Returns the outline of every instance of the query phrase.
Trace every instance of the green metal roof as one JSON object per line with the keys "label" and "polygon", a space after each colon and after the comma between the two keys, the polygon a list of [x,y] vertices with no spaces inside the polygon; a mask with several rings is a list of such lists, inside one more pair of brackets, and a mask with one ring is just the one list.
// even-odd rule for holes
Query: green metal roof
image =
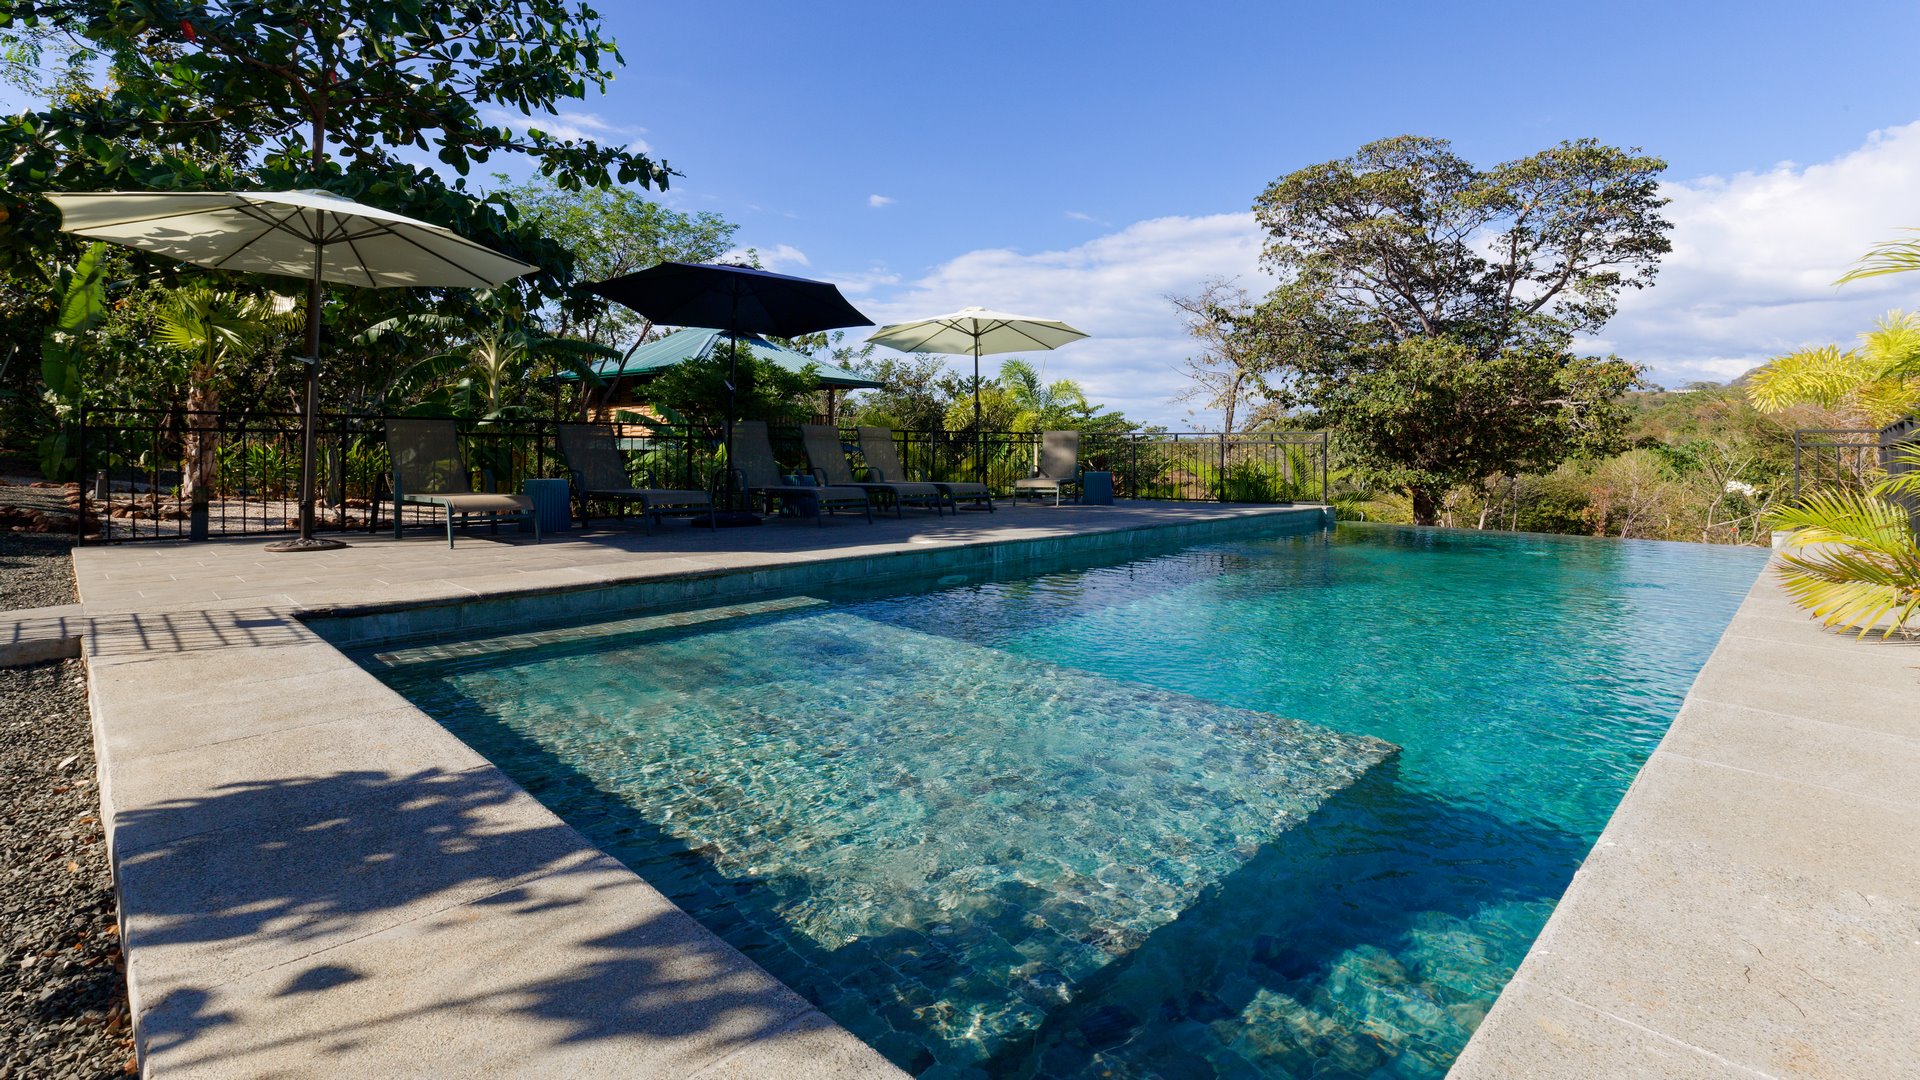
{"label": "green metal roof", "polygon": [[[603,380],[631,377],[646,377],[683,362],[711,355],[727,337],[724,331],[699,328],[686,328],[641,345],[623,358],[597,361],[592,368]],[[882,387],[879,383],[751,335],[742,335],[739,339],[759,358],[796,372],[811,364],[816,366],[819,387],[838,389],[872,389]],[[564,380],[578,378],[569,372],[560,374]]]}

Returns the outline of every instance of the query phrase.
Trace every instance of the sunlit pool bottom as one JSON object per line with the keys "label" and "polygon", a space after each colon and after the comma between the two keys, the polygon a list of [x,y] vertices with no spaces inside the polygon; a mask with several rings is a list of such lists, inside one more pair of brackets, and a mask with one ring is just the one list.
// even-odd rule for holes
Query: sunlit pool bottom
{"label": "sunlit pool bottom", "polygon": [[1440,1076],[1513,970],[1762,563],[1753,552],[1343,526],[1335,533],[1215,544],[1115,566],[876,598],[809,597],[386,651],[368,665],[698,918],[904,1067],[930,1075]]}

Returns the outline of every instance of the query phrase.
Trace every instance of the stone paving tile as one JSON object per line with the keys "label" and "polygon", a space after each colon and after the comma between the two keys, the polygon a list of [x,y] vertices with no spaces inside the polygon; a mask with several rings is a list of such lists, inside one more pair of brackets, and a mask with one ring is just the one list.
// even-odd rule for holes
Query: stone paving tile
{"label": "stone paving tile", "polygon": [[417,710],[410,706],[392,712],[300,726],[128,760],[115,757],[107,776],[120,817],[137,814],[144,820],[136,838],[122,834],[116,845],[124,857],[141,846],[165,843],[235,824],[222,801],[236,792],[250,792],[249,813],[279,818],[325,808],[313,801],[339,790],[318,780],[373,768],[391,775],[416,775],[437,769],[470,770],[488,762],[437,724],[423,723]]}
{"label": "stone paving tile", "polygon": [[[199,799],[184,799],[115,815],[113,840],[125,938],[140,1011],[178,990],[228,982],[484,896],[595,856],[583,839],[490,766],[457,773],[428,770],[406,776],[366,769],[236,786]],[[228,827],[163,841],[177,817],[188,814],[197,822],[224,820]]]}
{"label": "stone paving tile", "polygon": [[1920,782],[1916,782],[1913,763],[1920,755],[1920,739],[1871,731],[1851,726],[1697,699],[1685,706],[1685,723],[1677,723],[1662,744],[1662,752],[1920,808]]}
{"label": "stone paving tile", "polygon": [[128,718],[100,725],[97,738],[102,755],[114,766],[140,758],[332,720],[393,713],[409,706],[405,699],[334,652],[335,663],[319,670],[279,677],[262,662],[296,657],[316,665],[326,660],[318,647],[274,650],[279,657],[236,657],[211,651],[168,664],[130,664],[89,672],[94,714]]}
{"label": "stone paving tile", "polygon": [[1911,1040],[1896,1018],[1915,1016],[1920,1006],[1920,949],[1913,943],[1920,905],[1785,871],[1757,867],[1685,841],[1602,843],[1582,870],[1581,890],[1562,901],[1569,917],[1555,919],[1534,947],[1548,961],[1523,972],[1536,985],[1764,1074],[1776,1076],[1897,1077],[1913,1065]]}
{"label": "stone paving tile", "polygon": [[1701,673],[1667,736],[1641,772],[1522,965],[1450,1073],[1453,1078],[1617,1076],[1917,1077],[1911,1019],[1920,1013],[1920,850],[1920,784],[1920,645],[1857,640],[1823,630],[1791,606],[1770,573],[1762,575]]}
{"label": "stone paving tile", "polygon": [[559,873],[541,876],[267,970],[238,983],[179,990],[146,1016],[147,1060],[170,1077],[252,1077],[282,1071],[287,1047],[298,1047],[312,1075],[692,1076],[704,1067],[738,1061],[758,1076],[880,1077],[900,1075],[874,1052],[843,1036],[808,1039],[807,1033],[838,1032],[798,996],[776,982],[612,860],[600,857]]}
{"label": "stone paving tile", "polygon": [[1456,1061],[1452,1076],[1500,1077],[1515,1080],[1652,1080],[1753,1080],[1766,1075],[1724,1060],[1516,978],[1502,992],[1503,1010],[1484,1021],[1475,1038]]}
{"label": "stone paving tile", "polygon": [[1694,760],[1677,754],[1660,753],[1648,761],[1602,839],[1624,843],[1683,840],[1699,852],[1724,856],[1744,866],[1802,875],[1872,896],[1890,896],[1920,905],[1920,863],[1909,848],[1902,858],[1889,858],[1888,843],[1891,838],[1920,836],[1920,808]]}

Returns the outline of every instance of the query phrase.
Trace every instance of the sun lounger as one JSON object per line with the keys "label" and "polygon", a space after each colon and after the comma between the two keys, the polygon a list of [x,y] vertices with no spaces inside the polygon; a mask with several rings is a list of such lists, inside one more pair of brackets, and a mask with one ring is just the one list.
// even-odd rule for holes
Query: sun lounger
{"label": "sun lounger", "polygon": [[[901,465],[892,432],[886,428],[874,427],[861,427],[857,430],[863,457],[872,480],[882,482],[900,482],[908,479]],[[991,491],[984,483],[968,481],[928,481],[945,494],[948,505],[957,508],[960,502],[983,503],[990,513],[994,508]]]}
{"label": "sun lounger", "polygon": [[385,422],[386,441],[391,456],[395,538],[401,535],[403,505],[432,505],[446,511],[448,547],[453,547],[456,518],[463,526],[471,516],[480,515],[489,518],[496,533],[501,517],[512,517],[532,522],[536,544],[540,541],[539,524],[532,499],[525,495],[474,492],[471,485],[471,475],[460,452],[455,421],[430,419],[393,419]]}
{"label": "sun lounger", "polygon": [[915,505],[933,508],[938,516],[949,500],[939,486],[931,483],[856,481],[847,461],[837,428],[826,425],[803,425],[802,430],[803,447],[814,472],[822,486],[857,487],[873,495],[880,495],[895,508],[896,516],[901,518],[903,505]]}
{"label": "sun lounger", "polygon": [[628,505],[637,503],[649,535],[658,519],[665,516],[706,516],[711,527],[715,510],[708,491],[634,486],[610,426],[570,423],[557,425],[559,447],[568,467],[579,509],[578,516],[583,526],[590,523],[590,506],[593,499],[613,503],[623,519]]}
{"label": "sun lounger", "polygon": [[763,421],[739,421],[733,427],[733,472],[750,500],[757,497],[763,500],[770,514],[776,502],[812,517],[820,525],[828,512],[844,509],[859,509],[872,522],[871,503],[867,491],[861,488],[790,483],[783,478],[773,452],[767,426]]}
{"label": "sun lounger", "polygon": [[1065,488],[1075,489],[1077,499],[1081,483],[1078,457],[1079,431],[1048,431],[1042,433],[1042,443],[1038,465],[1033,476],[1015,481],[1014,492],[1016,503],[1023,492],[1030,492],[1039,497],[1050,491],[1054,496],[1056,505],[1060,504]]}

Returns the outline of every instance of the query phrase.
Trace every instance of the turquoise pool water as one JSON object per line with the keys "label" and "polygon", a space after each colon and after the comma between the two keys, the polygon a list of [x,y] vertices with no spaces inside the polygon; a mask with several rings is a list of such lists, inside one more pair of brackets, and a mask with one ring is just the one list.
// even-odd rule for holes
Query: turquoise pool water
{"label": "turquoise pool water", "polygon": [[1200,546],[1116,565],[878,595],[826,594],[387,651],[364,662],[688,911],[904,1067],[924,1075],[1095,1076],[1440,1077],[1510,976],[1764,562],[1760,551],[1341,524],[1336,530]]}

